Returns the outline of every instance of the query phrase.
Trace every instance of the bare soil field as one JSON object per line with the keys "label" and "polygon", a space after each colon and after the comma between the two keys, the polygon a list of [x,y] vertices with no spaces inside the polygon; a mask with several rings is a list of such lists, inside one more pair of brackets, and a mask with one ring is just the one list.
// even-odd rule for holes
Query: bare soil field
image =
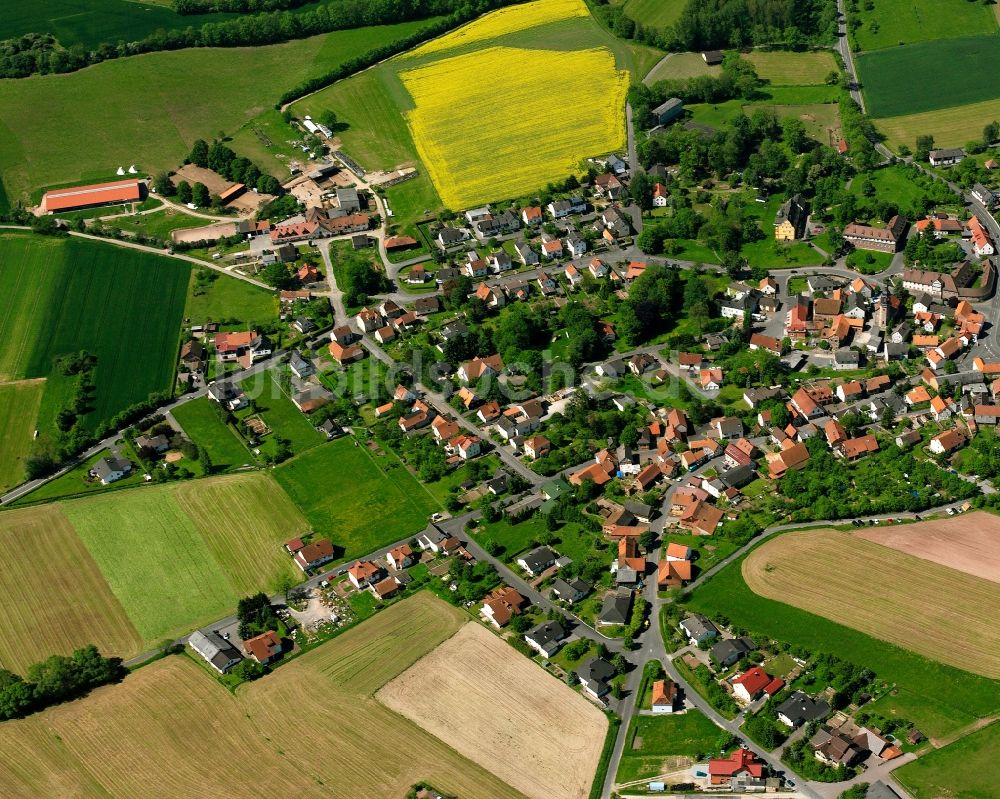
{"label": "bare soil field", "polygon": [[214,240],[234,235],[237,227],[235,222],[221,222],[195,228],[178,229],[171,231],[171,239],[176,243],[183,243]]}
{"label": "bare soil field", "polygon": [[1000,585],[850,535],[829,529],[785,534],[756,548],[742,563],[742,576],[751,590],[762,596],[792,605],[941,662],[993,678],[1000,678],[1000,631],[995,624],[994,611],[1000,604]]}
{"label": "bare soil field", "polygon": [[1000,517],[981,511],[950,518],[889,527],[866,528],[855,533],[859,537],[919,558],[946,566],[971,575],[1000,583]]}
{"label": "bare soil field", "polygon": [[369,799],[403,796],[412,784],[423,779],[465,799],[523,799],[522,795],[417,726],[386,709],[370,695],[375,686],[397,674],[458,630],[465,616],[424,591],[233,694],[226,691],[190,656],[169,657],[146,666],[118,685],[103,687],[88,697],[0,727],[0,793],[6,799],[58,796],[76,799],[125,799],[154,795],[179,799],[198,799],[213,795],[249,795],[259,793],[262,779],[279,786],[278,795],[312,799],[347,796]]}
{"label": "bare soil field", "polygon": [[105,654],[128,656],[141,651],[143,641],[128,618],[121,604],[111,591],[100,570],[58,506],[48,505],[27,509],[5,510],[0,515],[0,585],[0,667],[23,673],[27,666],[55,654],[68,655],[75,648],[93,643]]}
{"label": "bare soil field", "polygon": [[481,626],[472,622],[377,693],[377,699],[530,797],[541,799],[584,799],[588,795],[601,752],[608,722],[599,709],[525,657],[512,657],[509,645]]}

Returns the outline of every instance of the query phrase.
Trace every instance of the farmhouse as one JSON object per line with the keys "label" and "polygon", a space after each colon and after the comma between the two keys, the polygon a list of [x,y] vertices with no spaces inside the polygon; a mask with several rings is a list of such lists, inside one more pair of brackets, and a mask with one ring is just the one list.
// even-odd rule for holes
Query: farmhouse
{"label": "farmhouse", "polygon": [[928,157],[929,163],[933,166],[947,166],[957,164],[965,158],[965,153],[963,149],[959,148],[949,148],[945,149],[936,149],[930,151]]}
{"label": "farmhouse", "polygon": [[44,194],[41,203],[41,209],[48,213],[64,212],[113,204],[142,201],[146,183],[134,179],[128,180],[86,185],[49,191]]}
{"label": "farmhouse", "polygon": [[230,643],[215,632],[204,633],[196,630],[189,638],[188,642],[195,651],[214,669],[221,674],[225,674],[240,662],[242,658],[238,651]]}

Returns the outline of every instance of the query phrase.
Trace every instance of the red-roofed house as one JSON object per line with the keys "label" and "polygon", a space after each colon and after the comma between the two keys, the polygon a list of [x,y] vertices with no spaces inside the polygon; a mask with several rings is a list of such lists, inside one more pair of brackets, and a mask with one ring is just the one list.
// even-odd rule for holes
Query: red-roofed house
{"label": "red-roofed house", "polygon": [[282,643],[280,638],[274,630],[269,631],[245,640],[243,644],[244,650],[248,656],[262,664],[269,663],[282,653]]}
{"label": "red-roofed house", "polygon": [[754,666],[732,681],[734,697],[746,703],[750,703],[765,693],[772,696],[780,690],[784,683],[781,679],[771,677],[760,666]]}
{"label": "red-roofed house", "polygon": [[717,786],[730,785],[734,777],[745,775],[758,779],[762,778],[764,773],[764,765],[756,759],[756,755],[747,749],[738,748],[726,759],[713,759],[709,761],[709,774],[711,784]]}
{"label": "red-roofed house", "polygon": [[360,590],[374,582],[383,574],[383,569],[372,561],[358,561],[348,569],[348,578],[355,588]]}
{"label": "red-roofed house", "polygon": [[332,543],[326,539],[320,539],[301,548],[295,555],[293,559],[297,566],[304,572],[318,567],[328,562],[334,558],[334,549]]}

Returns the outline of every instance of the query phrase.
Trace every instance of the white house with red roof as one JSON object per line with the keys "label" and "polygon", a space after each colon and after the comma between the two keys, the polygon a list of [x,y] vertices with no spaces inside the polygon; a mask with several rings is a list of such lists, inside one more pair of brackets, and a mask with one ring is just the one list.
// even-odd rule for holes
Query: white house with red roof
{"label": "white house with red roof", "polygon": [[775,695],[784,685],[784,681],[770,676],[760,666],[754,666],[738,677],[732,680],[733,694],[736,699],[748,704],[766,693],[769,697]]}
{"label": "white house with red roof", "polygon": [[711,786],[723,786],[730,785],[735,777],[745,776],[760,780],[764,773],[764,764],[759,761],[754,753],[748,750],[740,748],[734,751],[728,758],[710,760],[708,769]]}

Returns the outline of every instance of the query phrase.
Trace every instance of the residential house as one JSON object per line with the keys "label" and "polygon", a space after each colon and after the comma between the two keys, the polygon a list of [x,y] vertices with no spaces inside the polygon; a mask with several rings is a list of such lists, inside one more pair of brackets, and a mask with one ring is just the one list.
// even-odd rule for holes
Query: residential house
{"label": "residential house", "polygon": [[539,255],[532,249],[528,243],[519,241],[514,244],[518,257],[525,266],[533,266],[539,264]]}
{"label": "residential house", "polygon": [[896,252],[908,225],[907,220],[899,215],[894,215],[889,221],[888,225],[883,228],[853,223],[846,226],[843,231],[843,238],[857,249],[879,251],[892,253]]}
{"label": "residential house", "polygon": [[551,442],[544,436],[538,435],[524,440],[523,449],[525,455],[533,460],[543,457],[551,452]]}
{"label": "residential house", "polygon": [[657,589],[662,590],[683,586],[691,580],[693,575],[693,563],[689,560],[663,559],[657,563]]}
{"label": "residential house", "polygon": [[402,544],[389,550],[386,556],[387,562],[392,569],[399,571],[413,564],[413,553],[411,547],[407,544]]}
{"label": "residential house", "polygon": [[556,259],[563,256],[563,248],[562,241],[557,238],[546,239],[543,234],[542,248],[542,255],[548,259]]}
{"label": "residential house", "polygon": [[656,715],[667,713],[672,713],[677,705],[679,698],[679,689],[676,683],[668,679],[655,680],[652,685],[651,702],[651,709],[653,714]]}
{"label": "residential house", "polygon": [[543,213],[541,207],[535,206],[530,206],[523,209],[521,213],[521,217],[525,225],[532,226],[541,224],[544,219]]}
{"label": "residential house", "polygon": [[778,453],[767,453],[769,474],[772,479],[777,479],[783,476],[788,470],[798,470],[804,467],[809,459],[809,451],[804,443],[800,442],[790,445]]}
{"label": "residential house", "polygon": [[459,379],[467,383],[475,382],[479,380],[487,374],[495,376],[503,369],[503,364],[501,356],[498,353],[485,358],[477,357],[470,361],[463,364],[459,367],[458,374]]}
{"label": "residential house", "polygon": [[666,207],[669,200],[669,193],[666,187],[661,183],[658,182],[654,185],[652,198],[654,207]]}
{"label": "residential house", "polygon": [[707,391],[716,391],[722,388],[723,380],[723,370],[720,368],[701,369],[699,373],[699,384],[701,388]]}
{"label": "residential house", "polygon": [[361,347],[354,345],[343,346],[333,340],[328,346],[328,351],[333,359],[341,366],[363,359],[365,355],[365,351]]}
{"label": "residential house", "polygon": [[929,449],[932,453],[938,455],[949,454],[964,445],[966,440],[964,435],[957,428],[952,428],[936,435],[930,440]]}
{"label": "residential house", "polygon": [[733,695],[736,699],[748,703],[752,702],[765,693],[769,696],[776,694],[784,685],[783,680],[770,676],[760,666],[754,666],[732,681]]}
{"label": "residential house", "polygon": [[269,630],[263,633],[243,641],[243,648],[247,655],[260,664],[265,665],[278,658],[283,651],[282,640],[274,630]]}
{"label": "residential house", "polygon": [[591,586],[577,577],[568,581],[561,578],[556,578],[551,585],[551,593],[555,599],[572,604],[579,601],[587,596],[592,590]]}
{"label": "residential house", "polygon": [[595,656],[584,662],[578,669],[576,674],[584,691],[595,699],[601,699],[609,693],[611,680],[616,674],[614,667],[607,661]]}
{"label": "residential house", "polygon": [[359,311],[355,318],[356,325],[363,333],[371,333],[383,326],[383,317],[375,310],[367,307]]}
{"label": "residential house", "polygon": [[321,566],[334,559],[335,553],[333,545],[328,539],[317,539],[298,550],[293,557],[295,564],[304,572],[308,572]]}
{"label": "residential house", "polygon": [[743,778],[750,778],[754,780],[763,780],[765,765],[759,761],[754,753],[748,749],[738,748],[732,752],[730,756],[726,758],[711,759],[708,765],[709,781],[711,786],[729,786]]}
{"label": "residential house", "polygon": [[755,350],[762,349],[780,357],[782,350],[781,342],[779,339],[761,334],[755,333],[751,335],[749,342],[749,350]]}
{"label": "residential house", "polygon": [[249,400],[244,392],[235,384],[229,381],[222,380],[212,383],[208,389],[208,397],[221,405],[231,411],[236,411],[246,407],[249,403]]}
{"label": "residential house", "polygon": [[929,151],[928,159],[931,166],[950,166],[958,163],[965,158],[965,151],[961,148],[943,148]]}
{"label": "residential house", "polygon": [[719,632],[715,625],[705,617],[701,615],[696,614],[687,617],[679,623],[679,628],[687,637],[690,644],[697,645],[715,638],[718,636]]}
{"label": "residential house", "polygon": [[99,480],[102,485],[108,485],[122,479],[132,472],[132,463],[126,459],[114,457],[100,459],[90,470],[90,474]]}
{"label": "residential house", "polygon": [[603,601],[601,610],[596,618],[596,627],[625,625],[629,622],[632,605],[633,595],[630,590],[620,590],[606,595]]}
{"label": "residential house", "polygon": [[822,720],[830,713],[831,707],[825,700],[815,699],[800,691],[795,691],[783,702],[776,708],[778,719],[785,725],[794,729],[809,723]]}
{"label": "residential house", "polygon": [[546,621],[534,627],[523,636],[529,646],[544,657],[552,657],[558,650],[566,636],[564,628],[556,621]]}
{"label": "residential house", "polygon": [[683,104],[682,100],[676,97],[671,97],[653,109],[651,113],[657,120],[658,125],[666,125],[680,117],[683,113]]}
{"label": "residential house", "polygon": [[513,588],[509,587],[500,587],[487,596],[480,611],[481,615],[498,629],[506,626],[514,615],[519,615],[529,603],[524,597]]}
{"label": "residential house", "polygon": [[135,445],[140,451],[147,450],[157,454],[165,452],[169,447],[169,440],[167,436],[163,434],[152,436],[141,435],[135,438]]}
{"label": "residential house", "polygon": [[728,668],[738,662],[747,654],[755,650],[755,645],[751,638],[745,637],[722,639],[711,647],[710,652],[711,658],[722,668]]}

